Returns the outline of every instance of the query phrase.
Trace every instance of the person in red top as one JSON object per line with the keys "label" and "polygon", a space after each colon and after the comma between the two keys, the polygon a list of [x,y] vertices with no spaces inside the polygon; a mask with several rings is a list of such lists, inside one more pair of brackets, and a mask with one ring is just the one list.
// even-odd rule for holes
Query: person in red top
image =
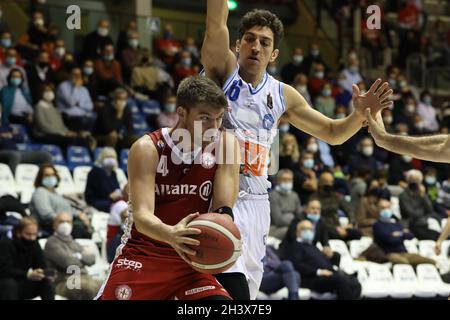
{"label": "person in red top", "polygon": [[173,75],[176,85],[178,85],[184,78],[198,74],[199,70],[198,66],[194,66],[192,56],[190,52],[188,51],[182,51],[180,55],[180,59],[179,61],[175,66]]}
{"label": "person in red top", "polygon": [[421,12],[417,7],[415,3],[415,0],[407,0],[403,7],[398,13],[398,23],[401,28],[411,30],[411,29],[416,30],[418,30],[420,26],[419,24],[419,20],[421,13]]}
{"label": "person in red top", "polygon": [[[211,79],[196,76],[182,80],[177,93],[177,109],[180,119],[175,128],[163,128],[142,137],[131,148],[128,161],[129,185],[130,197],[129,216],[123,239],[112,265],[109,277],[99,292],[98,298],[105,300],[179,299],[184,300],[202,299],[227,300],[231,297],[213,275],[200,273],[192,268],[186,255],[195,255],[194,247],[200,243],[189,236],[201,233],[198,229],[186,227],[188,223],[197,217],[199,213],[216,212],[227,214],[233,219],[232,208],[237,198],[239,181],[239,144],[233,135],[218,130],[228,103],[221,89]],[[198,137],[194,135],[194,127],[200,123],[201,133],[206,143],[197,141]],[[213,139],[205,139],[205,134]]]}
{"label": "person in red top", "polygon": [[167,24],[164,28],[163,33],[163,37],[156,41],[155,45],[156,51],[161,60],[170,68],[174,61],[175,56],[182,48],[181,44],[177,40],[173,39],[173,30],[171,25]]}

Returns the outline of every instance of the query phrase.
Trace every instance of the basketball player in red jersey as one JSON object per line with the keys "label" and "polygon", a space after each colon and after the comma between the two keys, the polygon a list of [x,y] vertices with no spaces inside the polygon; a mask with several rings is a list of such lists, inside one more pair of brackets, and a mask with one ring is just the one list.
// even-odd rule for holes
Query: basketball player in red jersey
{"label": "basketball player in red jersey", "polygon": [[[131,148],[128,163],[130,198],[130,216],[125,233],[112,265],[109,277],[99,292],[99,299],[134,299],[138,300],[157,299],[161,300],[170,299],[190,300],[197,299],[213,299],[217,300],[230,299],[229,293],[218,283],[214,276],[200,273],[191,268],[186,254],[195,255],[195,251],[190,248],[198,245],[199,241],[189,237],[201,233],[198,229],[186,227],[188,223],[199,215],[198,212],[217,212],[232,215],[231,209],[237,198],[239,179],[239,146],[233,135],[217,130],[221,125],[222,118],[228,104],[223,92],[213,81],[203,77],[186,78],[180,85],[177,94],[177,112],[180,119],[175,128],[163,128],[140,138]],[[194,124],[201,124],[200,135],[210,133],[214,139],[200,143],[194,134]],[[204,151],[210,148],[213,142],[217,147],[210,152]],[[231,152],[235,157],[229,162]]]}

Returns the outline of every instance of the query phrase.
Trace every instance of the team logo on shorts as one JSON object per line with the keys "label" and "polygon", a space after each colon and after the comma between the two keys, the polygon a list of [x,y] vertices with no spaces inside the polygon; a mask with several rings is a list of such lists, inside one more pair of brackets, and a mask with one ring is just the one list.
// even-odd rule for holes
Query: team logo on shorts
{"label": "team logo on shorts", "polygon": [[208,152],[206,152],[201,155],[201,163],[203,168],[207,169],[211,169],[215,164],[216,163],[215,156]]}
{"label": "team logo on shorts", "polygon": [[131,297],[132,293],[132,289],[127,285],[121,285],[117,287],[115,293],[117,299],[120,300],[129,300]]}
{"label": "team logo on shorts", "polygon": [[210,196],[212,192],[212,182],[208,180],[208,181],[203,182],[199,189],[199,194],[202,200],[203,199],[204,201],[208,201]]}
{"label": "team logo on shorts", "polygon": [[263,128],[268,130],[272,129],[273,125],[274,125],[275,121],[272,115],[270,114],[266,114],[263,119]]}

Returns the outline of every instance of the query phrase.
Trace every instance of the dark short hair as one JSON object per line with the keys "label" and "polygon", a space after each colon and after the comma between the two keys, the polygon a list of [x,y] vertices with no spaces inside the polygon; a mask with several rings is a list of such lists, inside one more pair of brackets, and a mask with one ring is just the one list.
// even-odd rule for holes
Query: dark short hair
{"label": "dark short hair", "polygon": [[203,76],[194,76],[184,79],[179,86],[177,92],[177,106],[181,106],[189,110],[190,109],[203,104],[216,108],[225,108],[228,106],[228,102],[223,91],[215,82],[208,78]]}
{"label": "dark short hair", "polygon": [[259,27],[267,27],[271,29],[274,35],[274,49],[278,48],[280,42],[284,35],[284,28],[283,24],[279,18],[274,14],[269,11],[260,9],[255,9],[245,14],[240,23],[239,32],[239,39],[242,39],[243,35],[250,29],[256,26]]}
{"label": "dark short hair", "polygon": [[45,169],[47,168],[51,168],[54,170],[58,183],[55,187],[55,189],[58,185],[60,181],[60,177],[56,169],[53,165],[49,163],[44,163],[46,164],[42,164],[39,168],[39,170],[36,176],[34,184],[35,188],[37,188],[43,186],[42,183],[44,172]]}

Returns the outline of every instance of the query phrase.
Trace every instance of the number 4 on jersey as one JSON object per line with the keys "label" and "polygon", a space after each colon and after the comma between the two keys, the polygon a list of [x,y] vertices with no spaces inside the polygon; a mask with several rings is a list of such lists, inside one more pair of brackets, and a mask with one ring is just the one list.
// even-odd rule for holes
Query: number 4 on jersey
{"label": "number 4 on jersey", "polygon": [[166,155],[162,155],[158,164],[157,169],[157,173],[163,174],[162,175],[164,178],[168,173],[167,157]]}

